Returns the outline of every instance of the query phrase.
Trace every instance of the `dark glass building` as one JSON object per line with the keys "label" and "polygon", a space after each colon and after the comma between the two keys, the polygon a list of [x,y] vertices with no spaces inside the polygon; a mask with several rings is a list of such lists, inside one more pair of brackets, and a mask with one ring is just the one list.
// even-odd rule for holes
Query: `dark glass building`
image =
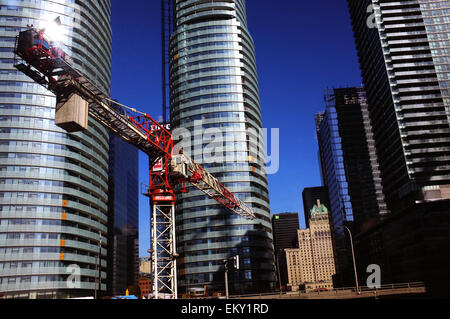
{"label": "dark glass building", "polygon": [[[178,294],[186,293],[191,288],[202,288],[206,286],[209,292],[224,292],[223,259],[239,254],[241,262],[240,270],[230,275],[230,293],[259,292],[272,288],[276,280],[274,260],[272,231],[264,149],[252,140],[262,127],[254,43],[248,31],[247,25],[245,0],[206,1],[198,0],[176,0],[175,5],[175,29],[170,41],[170,109],[172,132],[183,131],[185,135],[182,140],[184,149],[189,155],[222,182],[224,186],[252,207],[256,212],[257,220],[249,221],[231,212],[199,191],[191,188],[189,193],[180,195],[176,206],[177,214],[176,218],[177,248],[180,258],[178,264]],[[213,139],[217,142],[214,149],[223,156],[206,157]]]}
{"label": "dark glass building", "polygon": [[351,226],[353,233],[358,233],[387,214],[386,206],[381,187],[377,162],[364,90],[360,88],[340,88],[327,91],[325,96],[326,108],[325,112],[316,115],[317,132],[321,162],[322,173],[328,191],[331,209],[330,219],[336,247],[337,273],[352,273],[348,270],[353,265],[349,261],[349,248],[347,244],[347,234],[341,226]]}
{"label": "dark glass building", "polygon": [[[450,96],[449,40],[448,31],[450,27],[450,1],[418,0],[412,1],[392,1],[348,0],[349,7],[364,85],[366,89],[370,116],[386,202],[392,215],[380,224],[368,230],[360,236],[362,257],[368,262],[378,262],[384,266],[385,272],[384,281],[426,281],[430,291],[444,290],[450,283],[450,272],[447,266],[450,261],[450,128],[449,120]],[[367,253],[378,251],[377,256]]]}
{"label": "dark glass building", "polygon": [[335,230],[346,222],[354,222],[355,230],[361,229],[365,223],[374,218],[387,213],[386,207],[381,189],[379,174],[370,121],[368,115],[365,93],[362,88],[340,88],[327,91],[325,96],[326,106],[326,112],[316,115],[317,132],[322,171],[328,191],[331,208],[332,223]]}
{"label": "dark glass building", "polygon": [[114,135],[110,134],[109,151],[109,162],[108,215],[108,246],[107,281],[108,295],[123,295],[129,285],[137,285],[139,280],[138,219],[139,208],[138,203],[139,190],[138,177],[138,149]]}
{"label": "dark glass building", "polygon": [[279,269],[279,273],[277,273],[278,279],[285,288],[288,281],[287,267],[286,260],[286,256],[283,250],[287,248],[298,248],[298,229],[300,229],[299,221],[299,217],[298,213],[283,213],[279,214],[274,214],[272,217],[272,224],[274,240],[275,254],[276,261],[278,265]]}

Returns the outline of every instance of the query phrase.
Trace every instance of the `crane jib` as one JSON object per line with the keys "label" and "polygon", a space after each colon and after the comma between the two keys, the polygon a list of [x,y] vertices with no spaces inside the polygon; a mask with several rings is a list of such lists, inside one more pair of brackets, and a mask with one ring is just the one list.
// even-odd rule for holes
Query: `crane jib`
{"label": "crane jib", "polygon": [[[86,118],[88,114],[104,126],[127,142],[135,146],[149,156],[150,164],[154,164],[163,157],[166,161],[170,161],[174,146],[173,136],[165,127],[148,115],[109,99],[107,95],[79,71],[72,67],[70,57],[63,52],[59,47],[53,46],[52,42],[47,39],[43,32],[30,27],[28,30],[20,32],[16,40],[15,54],[26,63],[15,63],[15,67],[54,93],[57,99],[56,111],[64,114],[60,127],[69,130],[82,130],[87,129],[87,122]],[[186,179],[210,196],[223,204],[237,213],[247,218],[255,218],[253,211],[223,186],[219,181],[191,159],[191,176]],[[168,193],[173,193],[168,169],[163,171],[166,176],[159,176],[165,181],[157,185],[164,185]],[[70,113],[70,109],[76,109],[76,112]],[[80,113],[80,109],[86,111]]]}

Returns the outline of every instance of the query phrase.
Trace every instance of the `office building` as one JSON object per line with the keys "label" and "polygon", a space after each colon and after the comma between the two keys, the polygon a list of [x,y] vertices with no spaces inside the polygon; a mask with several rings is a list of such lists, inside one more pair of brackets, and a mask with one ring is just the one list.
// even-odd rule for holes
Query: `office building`
{"label": "office building", "polygon": [[320,200],[322,204],[326,206],[326,207],[330,207],[329,200],[328,191],[325,186],[321,186],[317,187],[309,187],[304,189],[302,193],[303,206],[304,210],[304,216],[307,229],[309,226],[310,214],[311,210],[317,202],[317,200]]}
{"label": "office building", "polygon": [[0,292],[6,298],[60,298],[80,296],[93,296],[96,287],[99,246],[101,242],[101,291],[106,291],[108,156],[108,132],[96,122],[89,120],[89,132],[69,134],[54,125],[55,100],[52,94],[13,67],[15,37],[30,24],[41,28],[59,16],[62,24],[59,30],[64,34],[59,40],[64,44],[63,48],[73,59],[73,64],[108,94],[110,82],[111,50],[110,1],[65,0],[57,1],[38,1],[34,0],[12,1],[0,0],[0,11],[0,140]]}
{"label": "office building", "polygon": [[286,267],[286,257],[283,251],[288,248],[298,248],[298,238],[297,231],[300,227],[299,222],[299,218],[298,213],[282,213],[280,214],[274,214],[272,217],[272,225],[274,241],[275,252],[275,256],[278,269],[277,276],[279,277],[278,280],[281,281],[281,286],[286,286],[288,281]]}
{"label": "office building", "polygon": [[123,295],[128,286],[133,286],[138,284],[139,276],[139,255],[138,217],[139,210],[138,199],[139,195],[138,170],[138,150],[118,137],[110,133],[109,148],[108,214],[108,246],[107,281],[108,295]]}
{"label": "office building", "polygon": [[298,289],[306,290],[329,289],[333,289],[333,277],[336,273],[334,250],[331,228],[328,209],[318,200],[316,205],[311,209],[311,217],[309,223],[310,227],[305,229],[298,229],[298,235],[299,249],[286,249],[287,270],[289,279],[288,284],[294,291]]}
{"label": "office building", "polygon": [[176,207],[177,213],[176,226],[178,254],[180,253],[178,279],[179,294],[187,292],[191,288],[205,288],[211,292],[224,292],[223,259],[239,254],[241,258],[240,270],[229,275],[230,293],[265,291],[273,287],[276,281],[266,168],[264,149],[255,139],[262,126],[254,45],[247,27],[245,0],[204,2],[198,1],[175,1],[175,29],[170,41],[170,103],[172,131],[186,134],[181,137],[175,134],[175,138],[182,140],[181,144],[186,152],[222,182],[224,186],[243,200],[255,210],[258,220],[249,221],[231,212],[199,191],[191,188],[189,193],[180,195]]}
{"label": "office building", "polygon": [[349,7],[363,81],[367,92],[370,119],[372,124],[382,183],[387,205],[392,215],[380,224],[375,225],[359,237],[361,257],[367,263],[380,263],[384,271],[383,282],[425,281],[429,292],[445,292],[450,282],[450,272],[447,266],[450,260],[450,234],[448,230],[450,223],[450,168],[449,81],[449,43],[448,30],[450,26],[449,13],[450,1],[370,1],[348,0]]}
{"label": "office building", "polygon": [[377,222],[381,217],[386,215],[387,211],[382,190],[373,138],[364,91],[362,88],[340,88],[327,91],[325,96],[326,110],[316,116],[317,133],[321,163],[322,174],[328,191],[331,208],[330,216],[335,243],[338,262],[337,264],[341,285],[349,285],[353,277],[351,276],[352,266],[348,234],[344,232],[343,225],[347,225],[356,234]]}
{"label": "office building", "polygon": [[299,218],[298,213],[282,213],[278,214],[274,214],[272,217],[272,222],[274,242],[275,250],[279,251],[286,248],[294,248],[298,247],[297,235],[297,231],[300,227],[299,222]]}
{"label": "office building", "polygon": [[325,97],[326,111],[316,116],[316,120],[322,171],[328,191],[331,208],[331,218],[334,230],[339,232],[338,228],[346,222],[354,222],[356,229],[360,229],[369,221],[387,213],[382,190],[370,121],[368,115],[368,106],[366,102],[365,93],[362,88],[340,88],[327,91]]}
{"label": "office building", "polygon": [[450,199],[449,147],[450,141],[450,131],[448,115],[450,102],[448,80],[450,72],[445,65],[450,56],[447,49],[449,42],[447,30],[449,26],[448,13],[449,1],[429,1],[417,0],[412,2],[402,1],[398,3],[383,1],[374,7],[380,24],[379,28],[366,26],[367,7],[374,1],[348,1],[349,4],[363,79],[365,85],[382,179],[389,209],[394,212],[401,211],[415,201],[424,201]]}

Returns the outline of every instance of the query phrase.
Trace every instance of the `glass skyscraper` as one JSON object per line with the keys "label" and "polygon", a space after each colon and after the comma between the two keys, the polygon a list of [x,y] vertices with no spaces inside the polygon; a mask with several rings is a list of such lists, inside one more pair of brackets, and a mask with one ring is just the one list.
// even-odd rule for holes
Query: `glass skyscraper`
{"label": "glass skyscraper", "polygon": [[64,50],[73,58],[73,65],[84,73],[105,92],[109,94],[111,57],[110,1],[64,0],[58,1],[32,0],[14,1],[0,0],[0,292],[7,298],[49,298],[93,295],[98,275],[97,267],[100,238],[101,233],[101,261],[102,291],[106,290],[106,254],[108,170],[108,132],[94,121],[89,120],[89,132],[68,134],[54,125],[55,99],[53,95],[13,67],[13,51],[16,36],[29,25],[42,27],[59,16],[62,24]]}
{"label": "glass skyscraper", "polygon": [[359,248],[360,261],[368,264],[375,263],[380,265],[384,272],[382,283],[417,281],[425,282],[429,293],[448,296],[447,289],[450,283],[450,272],[447,265],[450,261],[450,127],[449,119],[450,40],[450,0],[438,0],[389,1],[385,0],[348,0],[349,7],[364,85],[367,92],[370,119],[372,124],[382,183],[387,205],[392,214],[382,222],[375,225],[360,236],[356,243]]}
{"label": "glass skyscraper", "polygon": [[340,88],[330,90],[325,94],[326,111],[316,115],[317,133],[319,144],[322,174],[324,178],[325,185],[328,189],[331,211],[331,221],[335,228],[347,222],[354,222],[358,229],[362,228],[365,223],[372,218],[376,218],[380,215],[385,215],[387,210],[382,191],[377,159],[374,145],[372,129],[368,113],[365,92],[363,88]]}
{"label": "glass skyscraper", "polygon": [[139,250],[138,235],[139,223],[138,216],[139,212],[138,201],[139,194],[138,169],[138,149],[132,145],[127,143],[110,132],[109,139],[109,166],[108,197],[108,242],[107,275],[107,290],[109,296],[122,295],[130,285],[138,285],[139,269]]}
{"label": "glass skyscraper", "polygon": [[387,214],[387,210],[382,191],[381,182],[373,139],[373,135],[368,113],[368,106],[366,102],[365,91],[361,88],[340,88],[327,91],[325,96],[326,106],[325,112],[316,115],[317,135],[319,143],[319,148],[321,167],[324,183],[328,190],[330,206],[331,207],[330,220],[335,241],[338,264],[337,262],[338,273],[344,273],[352,263],[349,263],[349,252],[346,234],[342,226],[346,225],[352,228],[353,233],[357,234],[365,229],[368,225],[378,221]]}
{"label": "glass skyscraper", "polygon": [[[183,135],[183,144],[190,155],[216,177],[229,189],[254,209],[258,218],[254,221],[248,221],[232,213],[212,199],[207,198],[204,194],[191,188],[189,193],[181,195],[176,207],[177,211],[176,227],[178,252],[180,256],[178,264],[179,294],[187,293],[190,288],[207,286],[209,292],[224,292],[223,259],[236,255],[240,255],[240,270],[230,274],[230,293],[260,291],[270,288],[275,282],[273,242],[264,152],[260,149],[254,153],[249,152],[251,148],[258,148],[250,132],[257,132],[262,126],[254,45],[247,29],[245,0],[207,2],[196,0],[179,0],[175,2],[176,26],[170,42],[170,91],[172,128],[174,132],[181,128],[190,136]],[[224,157],[205,158],[204,154],[211,151],[210,145],[215,140],[215,150]]]}
{"label": "glass skyscraper", "polygon": [[397,1],[348,0],[362,73],[367,96],[386,200],[391,211],[398,212],[407,209],[417,201],[424,201],[450,199],[450,139],[449,110],[450,104],[449,89],[450,69],[448,63],[450,58],[449,45],[450,13],[450,1],[429,0]]}

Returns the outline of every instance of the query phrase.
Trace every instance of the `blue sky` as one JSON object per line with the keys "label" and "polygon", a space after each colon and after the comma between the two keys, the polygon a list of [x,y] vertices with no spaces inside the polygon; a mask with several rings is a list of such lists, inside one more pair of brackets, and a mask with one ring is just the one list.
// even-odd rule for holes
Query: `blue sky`
{"label": "blue sky", "polygon": [[[299,212],[301,227],[305,227],[301,194],[303,188],[321,185],[320,179],[314,121],[314,114],[324,109],[323,95],[326,88],[353,86],[361,85],[360,73],[348,11],[345,0],[318,0],[314,1],[294,0],[247,0],[247,13],[249,30],[255,42],[263,122],[264,128],[280,128],[280,171],[268,177],[272,213]],[[146,112],[157,119],[161,114],[161,58],[160,35],[160,0],[112,0],[113,55],[111,96],[125,104]],[[147,198],[140,196],[140,254],[145,255],[149,242],[149,204]],[[140,182],[147,182],[148,172],[146,155],[140,154]]]}

